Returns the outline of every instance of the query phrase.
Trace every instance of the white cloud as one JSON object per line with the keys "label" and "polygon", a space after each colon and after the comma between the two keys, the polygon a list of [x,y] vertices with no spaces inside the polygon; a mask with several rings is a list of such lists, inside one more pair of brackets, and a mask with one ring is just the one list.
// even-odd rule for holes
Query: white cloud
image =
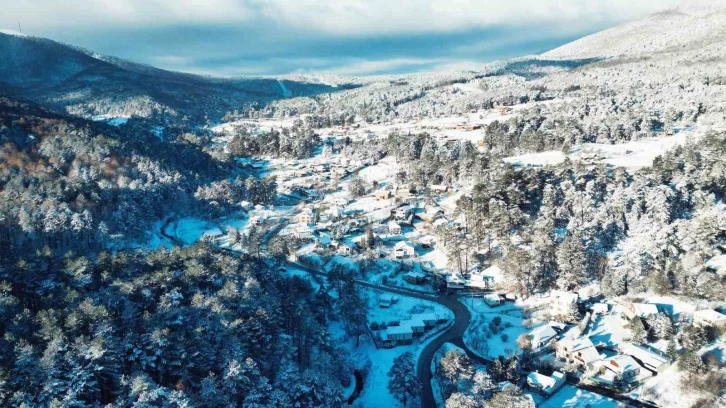
{"label": "white cloud", "polygon": [[397,33],[449,32],[505,25],[529,25],[536,33],[540,24],[565,24],[582,28],[591,25],[603,25],[626,20],[692,0],[424,0],[156,0],[0,0],[0,27],[14,28],[18,22],[32,29],[74,27],[172,25],[244,24],[266,20],[278,23],[280,30],[287,26],[335,35],[364,36]]}

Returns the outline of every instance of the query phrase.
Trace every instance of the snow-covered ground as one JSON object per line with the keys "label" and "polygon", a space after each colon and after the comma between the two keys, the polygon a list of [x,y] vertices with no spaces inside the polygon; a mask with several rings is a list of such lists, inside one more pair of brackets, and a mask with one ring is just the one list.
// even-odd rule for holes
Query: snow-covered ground
{"label": "snow-covered ground", "polygon": [[[503,306],[491,307],[480,298],[468,298],[462,297],[461,301],[470,311],[472,316],[470,324],[464,335],[464,342],[472,351],[486,358],[493,358],[510,355],[519,351],[516,341],[520,335],[529,332],[522,324],[525,317],[525,304],[520,302],[516,303],[506,302]],[[489,325],[495,317],[499,317],[501,321],[497,334],[491,333]],[[506,342],[502,336],[506,335]]]}
{"label": "snow-covered ground", "polygon": [[598,394],[592,393],[566,384],[562,389],[539,406],[541,408],[581,408],[585,407],[592,408],[614,408],[618,406],[617,401]]}

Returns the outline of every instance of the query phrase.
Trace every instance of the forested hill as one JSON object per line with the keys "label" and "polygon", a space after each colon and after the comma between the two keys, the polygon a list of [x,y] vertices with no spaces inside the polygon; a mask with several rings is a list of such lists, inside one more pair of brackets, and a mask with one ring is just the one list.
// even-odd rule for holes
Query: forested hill
{"label": "forested hill", "polygon": [[215,78],[168,71],[112,57],[102,55],[42,38],[0,33],[0,87],[13,94],[71,114],[87,117],[98,116],[122,116],[161,117],[169,121],[193,123],[203,123],[207,120],[217,120],[229,111],[243,111],[251,106],[263,105],[273,100],[285,97],[314,95],[335,90],[331,86],[284,80],[284,92],[276,78]]}

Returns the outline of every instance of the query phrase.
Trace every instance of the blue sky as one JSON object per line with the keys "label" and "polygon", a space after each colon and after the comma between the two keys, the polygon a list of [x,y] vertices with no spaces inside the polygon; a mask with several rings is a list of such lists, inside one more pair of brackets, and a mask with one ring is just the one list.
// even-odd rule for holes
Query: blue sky
{"label": "blue sky", "polygon": [[168,69],[223,76],[268,75],[321,72],[354,75],[401,73],[468,67],[478,63],[542,52],[580,37],[653,12],[678,5],[682,0],[327,0],[64,0],[1,0],[0,28],[16,29],[19,21],[25,33],[47,37],[87,48],[100,53],[112,55]]}

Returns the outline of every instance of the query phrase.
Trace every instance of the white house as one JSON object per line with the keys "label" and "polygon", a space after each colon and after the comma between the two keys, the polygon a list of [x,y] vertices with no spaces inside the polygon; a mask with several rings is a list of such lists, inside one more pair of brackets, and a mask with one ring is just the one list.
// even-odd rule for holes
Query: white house
{"label": "white house", "polygon": [[408,326],[414,334],[420,334],[424,333],[426,328],[426,324],[420,319],[414,318],[400,321],[400,326]]}
{"label": "white house", "polygon": [[411,319],[417,319],[423,321],[426,326],[426,327],[430,327],[434,326],[438,323],[439,319],[439,317],[434,313],[416,313],[411,315]]}
{"label": "white house", "polygon": [[603,360],[603,367],[621,377],[626,382],[632,382],[639,376],[641,367],[631,356],[620,354]]}
{"label": "white house", "polygon": [[553,290],[550,295],[550,312],[552,317],[567,315],[570,311],[572,307],[576,303],[578,299],[578,293],[560,291],[558,290]]}
{"label": "white house", "polygon": [[355,253],[355,249],[353,245],[353,244],[345,242],[339,244],[337,249],[337,253],[341,255],[349,256]]}
{"label": "white house", "polygon": [[394,259],[401,259],[413,257],[415,256],[415,250],[413,246],[409,243],[405,241],[402,241],[397,243],[394,247],[393,254]]}
{"label": "white house", "polygon": [[224,234],[223,233],[220,228],[212,228],[212,229],[205,231],[202,235],[202,239],[206,241],[216,241],[222,238]]}
{"label": "white house", "polygon": [[379,307],[383,308],[387,308],[391,306],[392,304],[396,303],[398,299],[396,296],[389,294],[384,294],[379,297]]}
{"label": "white house", "polygon": [[390,221],[388,224],[388,233],[392,235],[400,235],[402,230],[401,225],[394,221]]}
{"label": "white house", "polygon": [[655,373],[661,373],[671,365],[672,359],[667,356],[634,344],[628,344],[621,348],[623,353],[632,357],[643,367]]}
{"label": "white house", "polygon": [[302,224],[313,224],[315,219],[315,210],[310,208],[304,208],[296,217],[296,222]]}
{"label": "white house", "polygon": [[408,326],[390,326],[382,333],[382,337],[384,337],[384,340],[391,341],[395,343],[405,342],[413,339],[413,330]]}
{"label": "white house", "polygon": [[536,351],[541,349],[549,345],[557,336],[557,332],[549,325],[545,325],[532,330],[529,334],[531,340],[532,350]]}
{"label": "white house", "polygon": [[591,341],[588,337],[581,337],[575,338],[569,337],[557,342],[555,349],[555,353],[558,358],[569,363],[574,364],[580,367],[588,369],[592,367],[595,362],[601,359],[601,357]]}
{"label": "white house", "polygon": [[248,211],[252,209],[253,207],[252,203],[251,203],[248,201],[242,201],[241,203],[240,201],[240,206],[243,210]]}
{"label": "white house", "polygon": [[491,294],[486,294],[483,298],[484,302],[491,307],[494,307],[502,305],[504,303],[504,299],[500,296],[497,294],[489,293]]}
{"label": "white house", "polygon": [[397,218],[402,219],[408,217],[412,210],[411,206],[405,205],[407,206],[402,206],[397,208],[394,213],[396,217]]}
{"label": "white house", "polygon": [[403,277],[404,280],[409,283],[414,284],[420,284],[425,282],[425,280],[426,276],[424,274],[417,272],[407,272]]}
{"label": "white house", "polygon": [[693,313],[692,318],[694,324],[704,327],[712,327],[716,326],[721,327],[726,327],[726,315],[710,309],[700,310]]}
{"label": "white house", "polygon": [[254,225],[263,225],[265,222],[265,217],[261,216],[255,216],[257,217],[253,217],[251,220]]}
{"label": "white house", "polygon": [[377,199],[380,200],[385,200],[390,198],[391,196],[391,191],[389,190],[377,190],[374,194]]}
{"label": "white house", "polygon": [[555,370],[551,376],[547,376],[536,372],[530,372],[527,377],[527,385],[532,389],[542,393],[548,396],[552,395],[560,389],[566,383],[566,378],[564,374]]}
{"label": "white house", "polygon": [[628,303],[623,309],[623,313],[630,319],[635,317],[646,318],[650,316],[658,314],[657,306],[655,304],[641,303]]}
{"label": "white house", "polygon": [[608,313],[609,309],[609,308],[608,304],[604,303],[594,303],[591,308],[592,314],[593,316],[598,315],[604,315]]}

